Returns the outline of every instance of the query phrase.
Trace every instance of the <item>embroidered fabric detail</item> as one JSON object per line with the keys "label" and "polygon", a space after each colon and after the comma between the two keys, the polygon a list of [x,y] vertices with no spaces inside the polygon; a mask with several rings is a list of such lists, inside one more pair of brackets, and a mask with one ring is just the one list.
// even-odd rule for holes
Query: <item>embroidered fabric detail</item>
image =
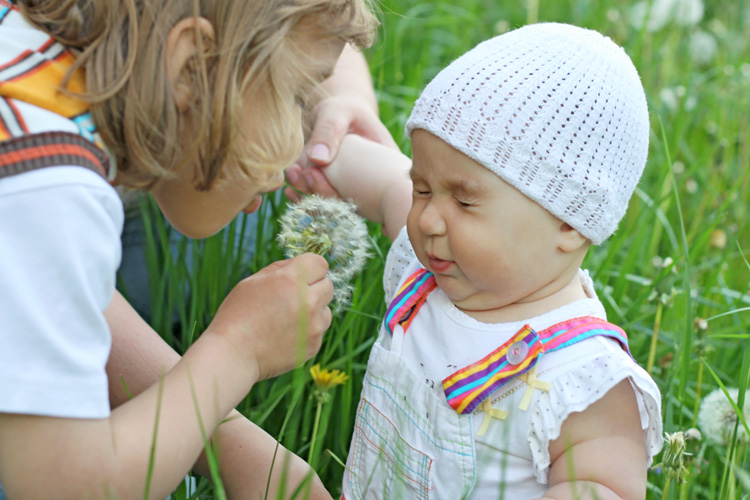
{"label": "embroidered fabric detail", "polygon": [[650,463],[662,448],[661,400],[658,387],[643,369],[634,363],[624,350],[602,338],[595,354],[590,352],[591,347],[578,350],[584,343],[571,347],[573,351],[570,356],[574,361],[569,364],[567,369],[563,366],[558,366],[550,372],[545,372],[545,376],[552,384],[550,391],[539,393],[539,397],[530,413],[527,439],[532,458],[536,480],[541,483],[547,483],[551,460],[549,454],[549,443],[559,437],[563,423],[572,413],[581,412],[600,399],[617,384],[627,379],[633,388],[636,398],[646,452]]}
{"label": "embroidered fabric detail", "polygon": [[109,157],[104,151],[80,135],[64,132],[49,132],[12,138],[0,142],[0,178],[6,177],[46,167],[63,166],[81,166],[97,173],[107,180],[109,169]]}
{"label": "embroidered fabric detail", "polygon": [[[559,350],[594,336],[606,336],[618,341],[624,350],[630,355],[627,345],[627,336],[622,329],[599,318],[587,316],[559,323],[537,334],[529,325],[525,326],[510,339],[494,351],[480,360],[456,372],[443,380],[443,388],[449,405],[462,414],[470,413],[494,392],[512,379],[525,373],[535,366],[544,353]],[[521,357],[514,349],[523,351]]]}
{"label": "embroidered fabric detail", "polygon": [[396,324],[400,324],[406,333],[408,327],[416,316],[416,313],[423,304],[430,292],[436,288],[437,284],[433,274],[421,267],[409,277],[402,286],[392,301],[387,310],[384,320],[386,330],[391,335]]}
{"label": "embroidered fabric detail", "polygon": [[[478,406],[493,392],[514,377],[522,374],[529,370],[536,362],[544,347],[538,335],[530,326],[526,325],[510,339],[486,357],[460,370],[443,380],[443,388],[449,405],[459,413],[464,414],[470,413]],[[519,363],[515,364],[508,362],[508,352],[512,346],[516,346],[520,341],[528,347],[528,355]]]}

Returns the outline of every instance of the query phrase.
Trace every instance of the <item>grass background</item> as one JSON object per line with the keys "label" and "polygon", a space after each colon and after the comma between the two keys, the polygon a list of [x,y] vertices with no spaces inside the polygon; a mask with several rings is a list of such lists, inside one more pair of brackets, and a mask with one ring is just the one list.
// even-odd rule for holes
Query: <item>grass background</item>
{"label": "grass background", "polygon": [[[720,386],[747,388],[750,359],[748,345],[749,271],[748,202],[750,198],[750,8],[744,0],[714,0],[706,4],[702,21],[685,27],[672,20],[655,32],[630,22],[633,1],[545,0],[510,2],[482,0],[440,1],[386,0],[380,4],[382,26],[378,42],[367,53],[380,103],[381,117],[405,152],[410,150],[402,128],[419,91],[441,68],[480,41],[531,21],[567,22],[603,32],[625,48],[638,69],[647,94],[651,117],[651,146],[645,174],[618,232],[601,246],[591,249],[585,265],[591,272],[610,319],[629,332],[632,353],[644,367],[652,365],[651,371],[662,392],[664,426],[667,433],[695,427],[700,398]],[[243,276],[283,257],[274,241],[275,219],[285,208],[283,199],[268,199],[261,209],[261,219],[269,222],[258,227],[254,248],[238,248],[234,241],[245,228],[241,226],[201,242],[181,242],[175,255],[168,248],[170,230],[156,214],[154,205],[144,204],[143,212],[151,235],[146,245],[156,329],[179,350],[184,350],[210,319],[228,290]],[[367,357],[385,308],[381,278],[388,242],[374,225],[370,229],[377,248],[366,269],[357,279],[352,309],[336,317],[314,362],[349,373],[349,381],[331,391],[332,400],[322,407],[317,446],[311,462],[334,496],[338,494],[343,467],[333,456],[345,462]],[[649,498],[714,499],[745,498],[750,490],[741,420],[739,436],[726,445],[689,440],[688,482],[668,486],[664,470],[649,471]],[[307,459],[316,409],[309,369],[311,362],[299,370],[257,385],[238,409],[279,439],[284,445]],[[707,57],[690,41],[707,33],[716,43],[715,55]],[[206,480],[199,481],[200,498],[220,497]],[[203,256],[199,259],[186,259],[189,250]],[[174,328],[172,311],[177,311],[178,325]]]}

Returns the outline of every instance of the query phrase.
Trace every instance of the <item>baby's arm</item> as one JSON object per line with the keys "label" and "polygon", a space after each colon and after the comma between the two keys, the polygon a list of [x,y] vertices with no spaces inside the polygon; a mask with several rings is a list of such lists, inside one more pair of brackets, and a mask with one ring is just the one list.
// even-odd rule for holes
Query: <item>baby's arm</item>
{"label": "baby's arm", "polygon": [[354,200],[362,216],[374,222],[383,224],[385,232],[391,239],[395,238],[406,223],[406,219],[411,206],[412,194],[412,185],[409,175],[411,160],[400,152],[356,135],[347,135],[341,143],[338,155],[330,165],[321,170],[342,198]]}
{"label": "baby's arm", "polygon": [[606,395],[582,412],[572,414],[564,421],[559,438],[549,444],[549,450],[552,463],[549,476],[550,488],[540,500],[594,499],[607,500],[623,499],[628,500],[644,499],[646,494],[647,456],[636,398],[630,382],[626,379],[611,389]]}

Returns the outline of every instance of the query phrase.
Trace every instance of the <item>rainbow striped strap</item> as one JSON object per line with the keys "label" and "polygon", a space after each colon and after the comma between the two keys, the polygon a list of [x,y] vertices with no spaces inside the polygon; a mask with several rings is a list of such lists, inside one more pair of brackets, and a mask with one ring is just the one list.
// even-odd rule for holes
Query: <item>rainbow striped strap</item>
{"label": "rainbow striped strap", "polygon": [[400,323],[405,333],[406,331],[429,294],[437,285],[434,275],[425,269],[421,267],[407,279],[391,302],[386,312],[384,323],[387,331],[392,336],[395,325]]}
{"label": "rainbow striped strap", "polygon": [[523,374],[533,368],[545,352],[556,351],[596,335],[603,335],[617,340],[625,351],[630,354],[627,343],[627,336],[621,328],[598,318],[586,316],[559,323],[538,333],[527,324],[511,338],[497,349],[482,359],[454,373],[443,380],[443,387],[448,404],[460,414],[469,414],[495,391],[507,383],[513,378]]}
{"label": "rainbow striped strap", "polygon": [[97,173],[107,179],[110,167],[108,155],[92,142],[77,134],[62,132],[47,132],[22,136],[0,141],[0,178],[46,167],[63,166],[81,166]]}

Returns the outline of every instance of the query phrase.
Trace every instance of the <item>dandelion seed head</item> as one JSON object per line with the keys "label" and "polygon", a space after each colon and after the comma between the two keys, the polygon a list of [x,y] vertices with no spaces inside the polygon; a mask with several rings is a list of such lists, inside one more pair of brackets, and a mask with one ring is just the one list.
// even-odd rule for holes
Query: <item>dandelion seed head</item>
{"label": "dandelion seed head", "polygon": [[[648,32],[656,32],[666,25],[671,16],[671,0],[656,0],[652,3],[650,12],[648,9],[648,1],[643,1],[639,2],[632,7],[630,11],[630,21],[633,28],[640,29],[645,20],[645,27]],[[648,14],[648,19],[645,18]]]}
{"label": "dandelion seed head", "polygon": [[663,473],[672,479],[683,483],[689,473],[685,465],[685,457],[691,455],[686,450],[685,437],[682,431],[672,433],[665,433],[664,440],[665,444],[663,449],[662,462],[656,466],[661,468]]}
{"label": "dandelion seed head", "polygon": [[646,29],[651,32],[655,32],[665,27],[668,23],[673,22],[678,25],[687,27],[697,25],[703,18],[705,9],[702,0],[653,0],[649,11],[648,1],[643,1],[636,4],[631,8],[630,15],[631,25],[639,29],[643,24],[647,14],[649,15],[645,25]]}
{"label": "dandelion seed head", "polygon": [[684,437],[686,441],[689,440],[694,440],[698,441],[702,440],[702,436],[700,431],[695,428],[691,428],[684,432]]}
{"label": "dandelion seed head", "polygon": [[694,320],[694,328],[699,331],[703,331],[707,330],[708,326],[708,323],[706,319],[702,318],[699,317]]}
{"label": "dandelion seed head", "polygon": [[725,231],[718,229],[713,230],[710,236],[710,243],[712,247],[719,249],[725,249],[727,245],[727,241],[728,239]]}
{"label": "dandelion seed head", "polygon": [[677,110],[679,106],[679,98],[675,89],[668,87],[664,87],[659,93],[659,98],[664,106],[670,111],[673,112]]}
{"label": "dandelion seed head", "polygon": [[718,44],[714,36],[704,31],[699,30],[693,33],[690,38],[689,44],[692,60],[699,65],[709,65],[714,59],[718,49]]}
{"label": "dandelion seed head", "polygon": [[[719,444],[728,445],[732,439],[737,418],[737,414],[721,388],[717,388],[704,397],[700,405],[697,421],[704,437],[709,441]],[[743,425],[739,424],[737,436],[738,441],[748,442],[748,437]],[[746,394],[743,415],[746,421],[750,418],[750,402],[748,398],[750,394]],[[736,402],[740,391],[736,388],[726,388],[730,397]]]}
{"label": "dandelion seed head", "polygon": [[704,5],[702,0],[671,0],[673,11],[673,16],[675,23],[681,26],[695,26],[703,19],[704,13]]}
{"label": "dandelion seed head", "polygon": [[348,305],[354,288],[348,283],[364,266],[369,254],[370,243],[366,225],[363,219],[357,215],[353,204],[338,199],[326,198],[313,195],[306,197],[297,204],[290,204],[286,212],[280,219],[281,228],[277,239],[285,249],[286,256],[291,258],[306,252],[312,252],[325,257],[329,264],[328,275],[335,287],[333,307],[335,313]]}
{"label": "dandelion seed head", "polygon": [[506,33],[510,29],[510,25],[509,21],[502,19],[497,22],[494,27],[495,31],[495,33],[499,35],[502,34]]}

